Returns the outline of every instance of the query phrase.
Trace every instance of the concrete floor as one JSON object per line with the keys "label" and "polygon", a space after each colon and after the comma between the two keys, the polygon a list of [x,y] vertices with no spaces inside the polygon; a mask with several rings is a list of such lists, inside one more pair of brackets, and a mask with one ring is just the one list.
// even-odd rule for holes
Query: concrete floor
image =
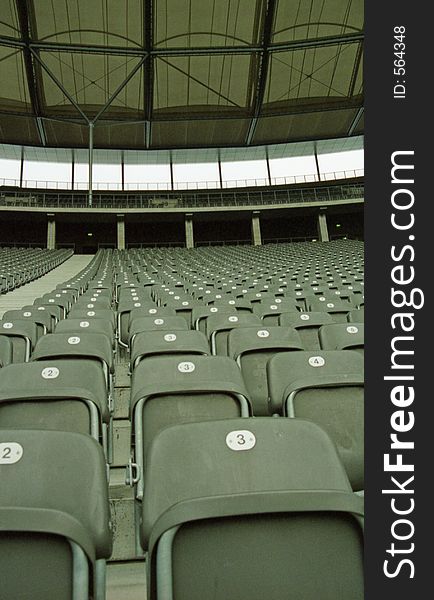
{"label": "concrete floor", "polygon": [[146,586],[145,561],[131,562],[109,563],[107,567],[107,581],[106,600],[146,600]]}
{"label": "concrete floor", "polygon": [[23,306],[30,304],[38,297],[53,290],[57,285],[73,277],[88,265],[95,255],[74,255],[63,263],[45,275],[34,281],[24,285],[12,291],[0,296],[0,319],[7,310],[12,310],[19,309]]}

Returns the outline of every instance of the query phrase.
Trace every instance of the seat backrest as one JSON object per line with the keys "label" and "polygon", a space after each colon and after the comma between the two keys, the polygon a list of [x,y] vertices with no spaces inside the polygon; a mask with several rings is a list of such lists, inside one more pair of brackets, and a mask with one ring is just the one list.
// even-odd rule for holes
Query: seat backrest
{"label": "seat backrest", "polygon": [[363,352],[364,344],[364,323],[350,323],[352,324],[346,323],[339,323],[324,325],[319,329],[319,337],[321,348],[327,350],[357,350]]}
{"label": "seat backrest", "polygon": [[82,331],[77,336],[68,332],[60,333],[48,334],[39,339],[32,354],[31,361],[37,361],[55,358],[90,358],[106,365],[108,372],[114,374],[114,360],[112,347],[110,341],[106,335],[101,333]]}
{"label": "seat backrest", "polygon": [[[247,391],[239,368],[234,361],[226,357],[181,355],[152,357],[139,363],[133,372],[132,378],[130,414],[135,436],[135,457],[141,473],[145,462],[149,444],[158,431],[167,426],[175,423],[190,422],[203,420],[249,416],[251,409]],[[143,477],[137,488],[136,493],[139,498],[143,490]]]}
{"label": "seat backrest", "polygon": [[131,325],[129,332],[129,343],[131,344],[137,334],[144,331],[177,331],[188,330],[188,325],[186,321],[183,317],[173,316],[148,316],[146,317],[139,317],[135,318]]}
{"label": "seat backrest", "polygon": [[9,337],[12,343],[12,362],[19,363],[27,362],[30,358],[31,354],[37,339],[37,328],[35,323],[24,318],[23,319],[5,320],[0,320],[0,334]]}
{"label": "seat backrest", "polygon": [[50,315],[45,311],[39,311],[34,306],[30,309],[10,310],[5,312],[3,315],[3,321],[12,321],[16,319],[23,320],[27,320],[34,322],[36,325],[38,338],[48,332],[51,332],[52,324]]}
{"label": "seat backrest", "polygon": [[[280,600],[287,598],[291,600],[363,600],[363,549],[361,522],[363,518],[363,500],[353,493],[333,443],[324,431],[313,423],[302,420],[255,418],[184,424],[166,428],[155,437],[149,450],[142,510],[141,544],[149,553],[148,598],[154,600],[160,595],[162,584],[176,600],[198,600],[209,597],[210,582],[213,582],[213,599],[224,600],[230,598]],[[164,578],[159,579],[157,573],[164,573]]]}
{"label": "seat backrest", "polygon": [[306,350],[312,350],[320,348],[318,333],[321,326],[327,324],[334,322],[333,315],[326,312],[303,312],[299,313],[284,313],[279,316],[279,325],[285,327],[293,327],[298,331],[303,344]]}
{"label": "seat backrest", "polygon": [[9,337],[0,334],[0,368],[4,367],[12,362],[12,343]]}
{"label": "seat backrest", "polygon": [[168,331],[146,331],[136,334],[132,343],[131,352],[131,369],[135,369],[141,360],[154,356],[175,354],[190,355],[210,355],[210,350],[207,338],[202,332],[194,330],[181,331],[176,331],[172,332]]}
{"label": "seat backrest", "polygon": [[210,342],[212,353],[216,355],[227,356],[227,339],[229,331],[235,328],[250,326],[261,326],[261,319],[256,315],[249,313],[242,313],[234,315],[220,314],[212,315],[207,318],[206,329],[206,334]]}
{"label": "seat backrest", "polygon": [[358,308],[360,309],[355,309],[350,311],[347,315],[347,321],[349,322],[360,323],[364,323],[364,308]]}
{"label": "seat backrest", "polygon": [[69,318],[60,321],[56,326],[55,333],[75,333],[78,335],[83,332],[94,333],[100,333],[106,335],[113,346],[115,339],[115,334],[113,328],[112,323],[106,319],[94,318],[93,317],[84,319],[74,318]]}
{"label": "seat backrest", "polygon": [[92,587],[95,594],[103,594],[103,589],[95,589],[96,572],[111,554],[112,540],[105,459],[99,445],[90,437],[75,433],[52,431],[8,429],[1,428],[0,433],[0,511],[1,598],[31,598],[35,600],[83,598],[90,597]]}
{"label": "seat backrest", "polygon": [[240,367],[251,399],[254,416],[264,416],[269,415],[268,391],[266,367],[268,360],[278,352],[297,350],[305,350],[299,335],[295,329],[287,327],[269,327],[263,326],[240,327],[230,331],[228,337],[228,356],[236,360]]}
{"label": "seat backrest", "polygon": [[65,431],[77,431],[90,434],[98,440],[102,435],[102,422],[109,423],[109,415],[106,384],[102,369],[92,360],[53,359],[22,364],[11,364],[0,370],[0,424],[8,427],[31,428],[37,426],[42,429],[55,429]]}
{"label": "seat backrest", "polygon": [[364,359],[359,353],[349,350],[317,351],[280,353],[271,358],[267,365],[267,370],[270,404],[273,412],[281,412],[288,417],[299,417],[313,420],[324,428],[336,444],[342,460],[354,489],[359,490],[363,489],[364,471],[363,467],[364,451]]}

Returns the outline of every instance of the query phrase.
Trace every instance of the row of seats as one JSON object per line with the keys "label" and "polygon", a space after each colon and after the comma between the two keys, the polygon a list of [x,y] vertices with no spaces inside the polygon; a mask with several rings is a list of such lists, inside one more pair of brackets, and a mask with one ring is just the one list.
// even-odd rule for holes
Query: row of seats
{"label": "row of seats", "polygon": [[50,250],[38,248],[33,249],[19,248],[6,248],[0,248],[0,294],[6,293],[40,277],[58,266],[73,254],[71,250]]}
{"label": "row of seats", "polygon": [[[132,458],[127,470],[127,480],[135,489],[138,540],[147,553],[148,599],[167,594],[174,598],[232,597],[279,600],[283,597],[333,599],[362,598],[363,438],[363,318],[352,320],[349,313],[362,310],[347,300],[345,322],[336,323],[332,311],[319,311],[326,322],[317,322],[308,306],[294,299],[291,310],[268,314],[258,312],[262,297],[240,298],[226,311],[205,296],[197,299],[194,287],[205,278],[221,293],[227,270],[229,282],[248,261],[249,248],[215,249],[199,252],[101,252],[83,273],[35,302],[25,318],[38,329],[30,353],[12,356],[13,362],[0,370],[0,470],[8,472],[10,485],[27,493],[26,507],[41,508],[45,501],[81,524],[81,532],[64,527],[60,534],[45,528],[42,541],[52,546],[53,536],[60,535],[73,556],[71,573],[60,570],[76,590],[83,580],[83,597],[103,598],[105,561],[110,554],[111,540],[105,465],[110,462],[115,361],[129,360],[132,373],[130,408]],[[297,244],[249,250],[254,289],[260,289],[270,277],[304,270],[313,259],[306,245]],[[40,483],[34,495],[31,462],[23,462],[30,446],[53,449],[58,477],[74,476],[66,494],[44,496]],[[323,265],[336,252],[351,272],[360,274],[361,249],[331,244],[311,245]],[[292,315],[302,323],[312,319],[317,345],[308,350],[299,329],[282,321]],[[90,486],[87,467],[81,472],[82,453],[73,454],[81,439],[97,476]],[[49,597],[50,574],[45,568],[39,592],[27,597],[37,600]],[[17,596],[13,557],[8,563],[8,599]],[[25,554],[24,543],[32,529],[15,530],[18,557]],[[0,490],[0,517],[10,501]],[[58,558],[64,570],[68,567],[65,548]],[[52,597],[69,597],[62,587]],[[27,562],[36,579],[29,549]],[[96,509],[102,517],[89,524]],[[8,543],[0,528],[0,546]],[[79,499],[80,486],[90,487]],[[12,343],[14,335],[0,335]],[[273,293],[272,301],[286,298]],[[14,525],[20,518],[7,515]]]}

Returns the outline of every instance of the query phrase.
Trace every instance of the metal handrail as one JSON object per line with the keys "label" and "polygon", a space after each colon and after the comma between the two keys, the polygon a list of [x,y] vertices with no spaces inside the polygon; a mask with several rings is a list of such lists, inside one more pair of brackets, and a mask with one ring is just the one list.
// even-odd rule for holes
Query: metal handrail
{"label": "metal handrail", "polygon": [[[155,194],[135,192],[93,194],[92,209],[153,209],[157,211],[161,209],[177,209],[262,206],[286,206],[296,203],[308,204],[313,202],[318,203],[330,204],[336,201],[364,199],[364,186],[362,182],[343,183],[329,186],[273,188],[243,189],[203,191],[199,192],[193,191],[180,193],[174,192]],[[60,208],[71,209],[88,208],[88,193],[27,190],[0,190],[0,207]]]}

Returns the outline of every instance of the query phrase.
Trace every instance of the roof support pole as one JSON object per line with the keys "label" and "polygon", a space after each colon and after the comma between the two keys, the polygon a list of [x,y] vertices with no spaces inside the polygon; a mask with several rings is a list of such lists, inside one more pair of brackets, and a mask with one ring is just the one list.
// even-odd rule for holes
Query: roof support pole
{"label": "roof support pole", "polygon": [[94,123],[89,121],[89,155],[88,164],[89,174],[88,181],[89,179],[88,190],[88,201],[89,207],[92,207],[92,193],[93,183],[93,135]]}

